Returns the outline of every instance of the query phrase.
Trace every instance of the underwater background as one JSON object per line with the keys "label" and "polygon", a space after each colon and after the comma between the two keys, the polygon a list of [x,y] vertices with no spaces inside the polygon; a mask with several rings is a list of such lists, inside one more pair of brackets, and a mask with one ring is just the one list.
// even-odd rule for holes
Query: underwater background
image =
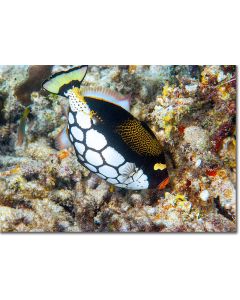
{"label": "underwater background", "polygon": [[[57,150],[55,144],[56,137],[66,124],[67,120],[65,114],[68,99],[58,96],[49,94],[41,89],[41,83],[53,73],[70,68],[70,66],[0,66],[0,232],[236,232],[236,66],[131,66],[90,66],[83,85],[94,87],[103,86],[131,97],[131,113],[140,120],[147,122],[163,146],[170,176],[170,184],[162,191],[153,190],[133,191],[112,188],[109,184],[80,165],[74,153],[66,150]],[[18,132],[25,110],[30,104],[31,110],[26,121],[24,136],[19,137]]]}

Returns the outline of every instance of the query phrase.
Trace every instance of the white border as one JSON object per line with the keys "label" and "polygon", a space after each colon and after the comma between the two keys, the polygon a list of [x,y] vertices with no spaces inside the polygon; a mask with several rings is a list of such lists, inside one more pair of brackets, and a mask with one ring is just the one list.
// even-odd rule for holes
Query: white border
{"label": "white border", "polygon": [[[0,299],[36,299],[141,299],[236,299],[238,294],[239,268],[239,234],[129,234],[125,235],[101,234],[71,234],[67,235],[37,234],[2,235],[0,237]],[[211,1],[207,0],[195,1],[158,1],[132,1],[128,0],[116,1],[59,1],[44,0],[40,1],[17,1],[9,0],[1,3],[0,22],[1,33],[0,56],[0,64],[174,64],[239,64],[239,30],[237,1]]]}
{"label": "white border", "polygon": [[239,59],[239,33],[237,29],[239,26],[238,1],[232,0],[221,0],[215,1],[203,0],[199,1],[185,0],[169,0],[165,1],[157,0],[139,1],[123,0],[119,1],[105,0],[91,0],[87,1],[71,0],[65,1],[61,0],[55,1],[9,0],[1,3],[0,25],[1,31],[0,64],[137,64],[236,64]]}

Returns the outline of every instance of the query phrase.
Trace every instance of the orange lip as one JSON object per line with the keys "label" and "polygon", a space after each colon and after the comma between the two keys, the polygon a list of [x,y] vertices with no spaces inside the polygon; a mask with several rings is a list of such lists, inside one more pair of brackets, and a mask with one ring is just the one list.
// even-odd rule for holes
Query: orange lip
{"label": "orange lip", "polygon": [[157,188],[160,190],[164,189],[169,182],[170,180],[168,176],[167,178],[160,183]]}

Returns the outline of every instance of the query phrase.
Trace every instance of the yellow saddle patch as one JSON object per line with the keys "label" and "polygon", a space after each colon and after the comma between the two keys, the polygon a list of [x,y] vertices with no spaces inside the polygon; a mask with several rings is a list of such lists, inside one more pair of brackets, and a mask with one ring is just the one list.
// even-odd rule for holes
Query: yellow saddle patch
{"label": "yellow saddle patch", "polygon": [[158,170],[162,170],[166,169],[167,166],[165,165],[167,164],[157,163],[154,165],[154,170],[157,171]]}

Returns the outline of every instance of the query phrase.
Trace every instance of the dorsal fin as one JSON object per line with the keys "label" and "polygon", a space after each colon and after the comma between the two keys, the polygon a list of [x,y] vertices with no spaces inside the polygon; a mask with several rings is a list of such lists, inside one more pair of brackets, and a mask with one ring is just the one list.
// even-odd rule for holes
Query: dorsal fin
{"label": "dorsal fin", "polygon": [[42,87],[49,92],[60,95],[65,96],[65,94],[68,90],[74,88],[72,87],[76,87],[80,88],[80,86],[87,72],[87,66],[79,66],[81,67],[76,67],[71,69],[67,71],[63,71],[53,74],[50,78],[46,80],[42,83]]}
{"label": "dorsal fin", "polygon": [[82,95],[85,97],[97,99],[113,103],[123,108],[128,111],[130,110],[130,98],[122,95],[110,89],[102,87],[83,87],[81,90]]}

